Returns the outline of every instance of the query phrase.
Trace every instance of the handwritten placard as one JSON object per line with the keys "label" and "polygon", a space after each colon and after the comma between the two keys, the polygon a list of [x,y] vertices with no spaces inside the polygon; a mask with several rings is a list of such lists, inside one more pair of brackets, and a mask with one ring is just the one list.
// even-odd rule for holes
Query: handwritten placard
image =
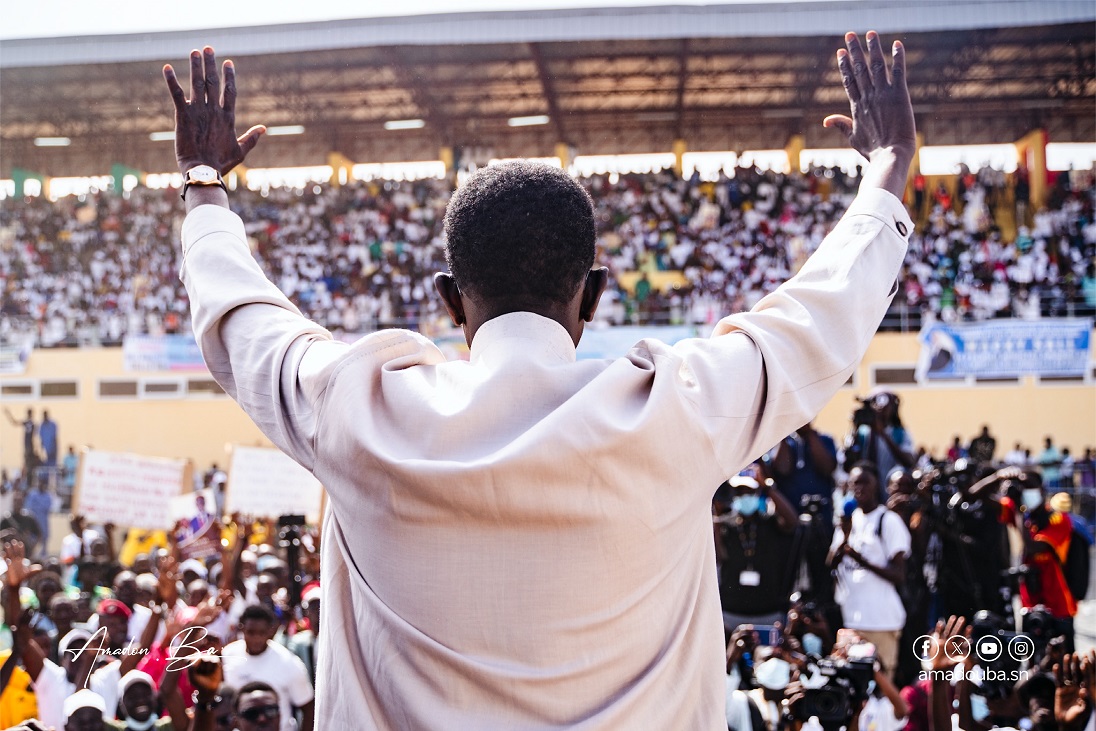
{"label": "handwritten placard", "polygon": [[225,503],[227,514],[237,512],[257,517],[278,517],[282,515],[304,514],[309,523],[318,523],[321,512],[322,488],[318,480],[309,472],[279,450],[266,448],[234,446],[230,463]]}
{"label": "handwritten placard", "polygon": [[119,526],[146,529],[166,529],[172,527],[171,500],[182,492],[187,479],[188,466],[185,460],[150,457],[135,454],[88,450],[82,453],[73,510],[82,514],[91,522],[111,522]]}

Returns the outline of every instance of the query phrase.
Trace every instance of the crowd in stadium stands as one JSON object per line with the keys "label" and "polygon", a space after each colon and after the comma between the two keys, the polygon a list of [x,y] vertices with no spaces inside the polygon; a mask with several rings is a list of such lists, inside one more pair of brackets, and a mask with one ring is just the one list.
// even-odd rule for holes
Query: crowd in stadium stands
{"label": "crowd in stadium stands", "polygon": [[[945,454],[926,454],[902,422],[898,397],[881,389],[862,402],[843,441],[805,425],[714,491],[712,520],[727,651],[726,723],[735,731],[769,731],[849,727],[899,731],[958,729],[1032,728],[1038,731],[1082,731],[1090,721],[1096,684],[1096,651],[1076,651],[1074,623],[1080,601],[1090,592],[1089,558],[1096,502],[1096,452],[1089,446],[1078,456],[1047,438],[1041,451],[1000,445],[987,426],[968,440],[957,436]],[[32,717],[55,729],[311,729],[319,621],[319,530],[293,521],[222,514],[224,491],[232,476],[214,466],[195,475],[194,489],[212,489],[217,506],[164,532],[93,525],[75,513],[56,553],[48,551],[48,513],[66,508],[43,475],[62,469],[66,484],[76,464],[58,460],[52,421],[29,412],[24,423],[7,416],[29,436],[28,469],[3,477],[2,496],[9,508],[0,521],[3,564],[0,595],[6,622],[0,629],[0,727],[9,729]],[[190,552],[201,529],[222,540],[198,556]],[[961,653],[946,648],[944,641],[969,632],[971,644]],[[958,700],[935,707],[939,693]]]}
{"label": "crowd in stadium stands", "polygon": [[[614,324],[703,324],[750,307],[798,268],[842,214],[855,191],[856,178],[828,168],[792,176],[743,168],[717,182],[678,179],[671,174],[623,175],[612,184],[604,175],[585,180],[598,212],[600,262],[616,273],[640,272],[635,287],[612,286],[598,316]],[[187,298],[178,278],[177,227],[183,210],[174,191],[138,189],[123,197],[107,193],[51,202],[41,197],[0,201],[0,339],[7,343],[29,333],[40,346],[119,342],[127,334],[189,333]],[[1027,180],[988,169],[960,175],[954,194],[942,185],[931,192],[918,176],[910,203],[919,226],[913,237],[894,309],[908,314],[905,327],[916,328],[923,314],[952,322],[1004,317],[1091,316],[1096,310],[1096,229],[1092,172],[1059,175],[1050,187],[1048,206],[1035,212],[1026,209]],[[430,275],[444,268],[442,219],[451,188],[445,180],[407,183],[381,182],[233,194],[233,206],[243,215],[257,258],[270,277],[310,316],[334,331],[361,332],[391,325],[429,328],[444,318]],[[1011,237],[1012,211],[1006,226],[996,223],[1014,200],[1021,225]],[[682,272],[676,288],[660,289],[657,272]]]}

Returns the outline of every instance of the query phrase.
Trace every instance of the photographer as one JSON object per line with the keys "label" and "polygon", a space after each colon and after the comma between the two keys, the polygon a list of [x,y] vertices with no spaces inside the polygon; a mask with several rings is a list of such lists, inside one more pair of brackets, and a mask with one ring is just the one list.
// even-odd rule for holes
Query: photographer
{"label": "photographer", "polygon": [[720,590],[725,632],[730,633],[740,624],[770,625],[784,620],[789,592],[789,558],[793,534],[798,520],[789,502],[772,487],[772,481],[764,479],[756,469],[757,478],[745,475],[735,476],[719,489],[725,496],[731,490],[730,511],[714,517],[717,555],[720,563]]}
{"label": "photographer", "polygon": [[1020,599],[1025,609],[1024,630],[1035,636],[1037,646],[1043,643],[1038,639],[1065,636],[1065,651],[1072,651],[1074,635],[1073,617],[1077,614],[1077,601],[1070,587],[1070,549],[1072,541],[1077,540],[1070,515],[1049,509],[1040,476],[1036,473],[1022,471],[1016,468],[1004,468],[985,480],[1000,484],[1002,490],[1020,493],[1020,506],[1018,511],[1012,499],[1000,498],[1003,522],[1016,524],[1023,542],[1022,563],[1027,569],[1019,586]]}
{"label": "photographer", "polygon": [[984,480],[974,483],[974,465],[961,458],[949,469],[937,474],[937,482],[955,491],[941,515],[940,531],[943,551],[940,567],[940,596],[943,614],[970,617],[980,610],[987,610],[1003,615],[1008,612],[1007,597],[1003,581],[1008,564],[1008,543],[1000,503],[994,495],[995,480]]}
{"label": "photographer", "polygon": [[787,641],[807,655],[826,656],[832,651],[835,640],[835,635],[821,605],[797,592],[790,597],[790,606],[787,613],[787,622],[785,633]]}
{"label": "photographer", "polygon": [[821,514],[828,525],[833,526],[833,513],[832,498],[835,485],[833,475],[837,465],[837,449],[833,437],[815,431],[811,423],[807,423],[794,433],[784,438],[765,458],[779,492],[794,506],[800,506],[805,495],[821,497]]}
{"label": "photographer", "polygon": [[880,504],[876,467],[870,463],[858,463],[850,472],[848,482],[857,502],[848,533],[842,528],[836,532],[827,562],[837,575],[835,599],[841,606],[845,626],[855,630],[864,639],[873,643],[888,673],[893,673],[898,657],[898,642],[907,616],[897,588],[905,582],[906,559],[910,552],[910,534],[901,518]]}
{"label": "photographer", "polygon": [[[867,658],[874,662],[872,680],[867,689],[867,697],[855,718],[857,727],[874,731],[897,731],[904,728],[909,709],[899,690],[891,680],[883,665],[869,653]],[[849,658],[851,648],[853,657],[861,656],[863,652],[856,652],[867,645],[859,636],[853,635],[850,644],[840,645],[834,649],[846,660]]]}
{"label": "photographer", "polygon": [[[733,634],[727,650],[728,669],[726,705],[726,720],[730,731],[779,731],[792,727],[784,711],[785,695],[791,681],[793,670],[792,657],[779,641],[779,632],[773,637],[763,636],[751,625],[741,625]],[[761,644],[774,639],[778,641],[776,645]]]}
{"label": "photographer", "polygon": [[831,655],[826,657],[808,656],[799,668],[796,678],[785,691],[785,716],[798,727],[809,721],[812,728],[818,728],[815,722],[825,731],[855,730],[861,727],[881,731],[897,730],[903,726],[907,708],[898,690],[892,684],[875,656],[875,646],[850,630],[842,629]]}
{"label": "photographer", "polygon": [[911,473],[903,469],[892,473],[887,485],[887,508],[901,517],[911,535],[911,550],[907,560],[906,581],[898,588],[907,614],[899,646],[899,657],[893,676],[896,684],[903,686],[913,683],[920,669],[920,663],[913,651],[914,639],[923,634],[929,625],[928,613],[931,595],[927,574],[935,577],[937,560],[929,566],[927,561],[930,541],[934,538],[931,519],[929,515],[932,495],[926,497],[920,493],[917,482]]}
{"label": "photographer", "polygon": [[903,425],[899,416],[900,399],[897,395],[884,389],[875,389],[867,398],[861,400],[861,406],[853,415],[853,430],[846,440],[843,464],[846,470],[851,470],[851,465],[866,461],[875,465],[878,486],[885,485],[890,473],[896,468],[912,469],[915,463],[913,439]]}

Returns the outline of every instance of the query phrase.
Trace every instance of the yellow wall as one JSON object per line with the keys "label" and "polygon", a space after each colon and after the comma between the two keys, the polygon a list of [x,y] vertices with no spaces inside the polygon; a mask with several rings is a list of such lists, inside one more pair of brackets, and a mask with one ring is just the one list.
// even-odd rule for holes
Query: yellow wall
{"label": "yellow wall", "polygon": [[[223,466],[227,463],[226,443],[237,443],[262,446],[272,446],[228,396],[204,396],[185,399],[98,399],[98,380],[104,378],[208,378],[208,372],[140,372],[123,370],[122,348],[80,349],[36,349],[30,356],[25,374],[0,376],[0,383],[39,379],[64,378],[79,381],[80,398],[76,399],[54,399],[31,401],[5,396],[2,404],[18,419],[22,419],[28,407],[34,408],[35,421],[41,421],[41,411],[44,407],[58,424],[60,451],[62,455],[69,445],[93,447],[100,450],[130,452],[152,456],[195,459],[196,468],[202,470],[214,461]],[[10,468],[22,465],[22,429],[0,418],[0,465]]]}
{"label": "yellow wall", "polygon": [[[24,374],[0,376],[0,383],[56,378],[79,380],[80,398],[72,399],[27,400],[5,396],[3,403],[20,420],[28,406],[34,409],[36,421],[45,407],[58,424],[62,453],[69,444],[173,458],[192,458],[200,471],[215,461],[223,466],[227,461],[225,446],[230,443],[272,446],[236,405],[225,396],[202,396],[183,399],[132,399],[103,401],[97,398],[99,378],[204,378],[205,373],[125,372],[120,348],[34,350]],[[891,388],[902,398],[902,416],[915,441],[939,452],[958,434],[965,443],[987,423],[998,440],[999,456],[1017,440],[1036,451],[1046,435],[1053,435],[1056,443],[1080,453],[1085,446],[1096,446],[1096,390],[1090,374],[1088,383],[1040,385],[1032,378],[1024,378],[1017,386],[916,386]],[[915,335],[879,334],[874,340],[852,386],[843,388],[817,418],[815,427],[841,440],[848,428],[856,396],[866,394],[872,386],[871,365],[915,365],[919,347]],[[22,464],[22,429],[0,418],[0,465],[11,468]]]}
{"label": "yellow wall", "polygon": [[[1087,384],[1039,384],[1034,377],[1021,378],[1017,385],[968,385],[954,384],[888,387],[901,398],[900,414],[916,445],[923,445],[940,457],[957,434],[964,444],[980,432],[982,425],[989,425],[990,431],[997,439],[998,459],[1018,441],[1038,454],[1047,435],[1052,436],[1058,447],[1068,446],[1078,456],[1086,446],[1096,447],[1096,388],[1090,375]],[[815,423],[815,427],[840,439],[849,429],[851,412],[856,406],[855,397],[865,395],[874,385],[870,378],[873,365],[913,367],[917,361],[920,347],[915,334],[884,333],[876,335],[858,371],[855,387],[844,387],[821,413]]]}

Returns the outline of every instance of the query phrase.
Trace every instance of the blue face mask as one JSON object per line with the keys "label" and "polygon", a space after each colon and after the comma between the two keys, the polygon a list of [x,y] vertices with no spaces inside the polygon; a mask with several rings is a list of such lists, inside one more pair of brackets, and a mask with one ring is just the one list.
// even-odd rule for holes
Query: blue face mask
{"label": "blue face mask", "polygon": [[974,720],[981,722],[989,716],[988,702],[983,696],[975,694],[970,694],[971,712]]}
{"label": "blue face mask", "polygon": [[801,643],[805,653],[821,656],[823,655],[823,643],[822,638],[817,635],[810,633],[802,635]]}
{"label": "blue face mask", "polygon": [[756,495],[741,495],[734,498],[732,502],[732,507],[735,512],[741,515],[746,516],[753,515],[759,510],[761,502],[760,496]]}

